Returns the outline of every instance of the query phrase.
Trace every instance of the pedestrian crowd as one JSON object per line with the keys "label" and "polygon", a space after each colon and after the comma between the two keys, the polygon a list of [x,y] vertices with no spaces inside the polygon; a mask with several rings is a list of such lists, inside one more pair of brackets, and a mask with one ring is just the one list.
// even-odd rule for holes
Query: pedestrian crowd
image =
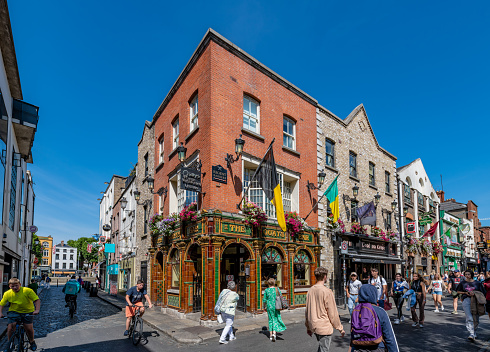
{"label": "pedestrian crowd", "polygon": [[[389,290],[387,280],[380,275],[377,268],[371,268],[369,273],[364,267],[359,278],[357,272],[352,272],[345,288],[347,305],[350,316],[350,337],[349,351],[378,351],[399,352],[397,340],[387,311],[395,308],[393,324],[398,325],[405,321],[403,311],[404,305],[411,314],[412,328],[424,328],[427,297],[432,296],[435,313],[443,312],[445,308],[442,302],[442,296],[446,293],[453,298],[453,314],[458,314],[458,303],[461,302],[466,321],[466,328],[469,334],[468,340],[475,342],[480,316],[486,314],[490,317],[490,270],[486,274],[465,270],[463,276],[459,270],[447,272],[442,275],[432,272],[429,276],[414,272],[410,281],[404,279],[401,273],[397,273]],[[316,283],[309,289],[306,300],[305,323],[307,334],[316,338],[319,352],[329,352],[333,331],[337,330],[343,338],[346,332],[340,320],[333,292],[327,286],[328,270],[319,266],[314,272]],[[281,317],[281,310],[287,309],[287,301],[283,296],[273,277],[267,281],[267,287],[263,292],[263,306],[269,321],[269,340],[275,342],[278,334],[287,328]],[[239,300],[235,282],[229,280],[227,289],[222,290],[216,303],[215,310],[219,322],[226,324],[219,340],[220,345],[236,339],[233,328],[236,307]]]}

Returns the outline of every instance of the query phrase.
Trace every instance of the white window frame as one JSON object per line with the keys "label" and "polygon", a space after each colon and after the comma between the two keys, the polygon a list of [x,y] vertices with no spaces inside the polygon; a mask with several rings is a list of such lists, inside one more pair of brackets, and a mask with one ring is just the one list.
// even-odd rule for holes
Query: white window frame
{"label": "white window frame", "polygon": [[[180,171],[171,177],[169,181],[169,212],[179,212],[183,209],[186,204],[189,204],[194,201],[198,202],[199,197],[197,192],[188,191],[180,189]],[[185,168],[190,165],[200,157],[197,155],[193,158],[184,163]]]}
{"label": "white window frame", "polygon": [[[286,116],[283,116],[283,145],[288,148],[295,150],[296,150],[295,129],[296,125],[294,121],[290,118]],[[284,131],[284,126],[285,122],[286,122],[292,125],[292,134],[288,133],[289,132]],[[291,146],[284,144],[284,138],[285,136],[288,140],[290,138],[292,141],[292,146]]]}
{"label": "white window frame", "polygon": [[195,130],[198,126],[198,94],[196,94],[194,98],[192,100],[189,105],[190,111],[190,121],[191,131]]}
{"label": "white window frame", "polygon": [[[245,100],[248,100],[248,111],[246,111],[244,107],[243,109],[243,128],[250,131],[254,132],[258,134],[260,133],[260,103],[256,100],[248,95],[244,95],[243,98],[243,105],[245,105]],[[251,112],[251,104],[254,103],[257,105],[257,114],[255,117]],[[254,120],[256,124],[256,126],[255,130],[250,127],[250,119]],[[249,120],[248,127],[245,123],[245,119],[246,118]]]}
{"label": "white window frame", "polygon": [[164,198],[163,194],[159,196],[158,211],[158,212],[161,216],[163,213]]}
{"label": "white window frame", "polygon": [[162,135],[159,140],[159,162],[160,164],[164,163],[164,136]]}
{"label": "white window frame", "polygon": [[173,149],[176,149],[179,145],[179,118],[177,118],[172,125],[173,135]]}

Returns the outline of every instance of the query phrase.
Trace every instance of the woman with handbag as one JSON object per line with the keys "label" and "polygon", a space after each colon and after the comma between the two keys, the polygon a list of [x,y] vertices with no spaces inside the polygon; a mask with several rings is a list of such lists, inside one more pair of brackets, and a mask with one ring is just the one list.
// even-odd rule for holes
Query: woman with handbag
{"label": "woman with handbag", "polygon": [[[228,342],[226,339],[229,334],[229,341],[236,340],[233,330],[233,325],[237,303],[239,299],[239,296],[236,292],[236,285],[234,281],[229,281],[227,285],[227,289],[225,289],[221,292],[215,307],[215,313],[221,316],[222,322],[226,322],[226,325],[222,332],[219,342],[221,344],[227,344]],[[218,322],[220,322],[220,317],[218,317]]]}
{"label": "woman with handbag", "polygon": [[264,307],[267,311],[268,315],[270,338],[271,342],[275,342],[277,337],[275,333],[285,331],[286,327],[281,318],[280,311],[283,307],[281,294],[279,288],[275,287],[275,278],[270,278],[267,282],[269,287],[264,291],[263,304]]}

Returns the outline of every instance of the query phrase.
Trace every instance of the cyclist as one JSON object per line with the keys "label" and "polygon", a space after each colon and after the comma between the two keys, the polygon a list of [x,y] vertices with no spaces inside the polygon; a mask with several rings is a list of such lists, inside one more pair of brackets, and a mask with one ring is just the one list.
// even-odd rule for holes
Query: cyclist
{"label": "cyclist", "polygon": [[76,314],[77,306],[77,295],[80,291],[81,290],[81,286],[77,280],[75,275],[73,275],[69,281],[65,284],[62,290],[63,293],[65,293],[65,300],[66,304],[65,307],[66,307],[70,306],[68,304],[70,300],[73,300],[75,308],[75,312]]}
{"label": "cyclist", "polygon": [[[127,336],[129,333],[129,326],[132,318],[135,314],[136,310],[133,306],[143,306],[142,299],[145,298],[149,305],[149,308],[152,308],[153,306],[147,292],[144,288],[144,281],[138,279],[137,285],[130,288],[126,293],[126,329],[123,336]],[[140,308],[140,316],[144,315],[144,308]]]}
{"label": "cyclist", "polygon": [[5,292],[1,301],[0,302],[0,318],[4,317],[3,312],[3,308],[9,301],[10,305],[8,313],[8,326],[7,333],[9,340],[16,329],[16,322],[20,321],[24,324],[24,328],[27,334],[32,352],[36,350],[37,346],[34,340],[33,318],[30,314],[35,315],[39,314],[41,302],[38,296],[32,289],[25,287],[21,287],[21,284],[18,278],[13,277],[9,281],[9,290]]}

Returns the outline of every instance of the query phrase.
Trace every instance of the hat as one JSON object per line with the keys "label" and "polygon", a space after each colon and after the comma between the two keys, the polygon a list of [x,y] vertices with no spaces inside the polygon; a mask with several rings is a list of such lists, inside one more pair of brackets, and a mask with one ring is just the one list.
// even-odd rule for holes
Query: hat
{"label": "hat", "polygon": [[352,276],[356,276],[357,278],[357,273],[355,272],[353,272],[349,275]]}
{"label": "hat", "polygon": [[460,272],[461,271],[457,269],[453,271],[455,272],[454,273]]}

